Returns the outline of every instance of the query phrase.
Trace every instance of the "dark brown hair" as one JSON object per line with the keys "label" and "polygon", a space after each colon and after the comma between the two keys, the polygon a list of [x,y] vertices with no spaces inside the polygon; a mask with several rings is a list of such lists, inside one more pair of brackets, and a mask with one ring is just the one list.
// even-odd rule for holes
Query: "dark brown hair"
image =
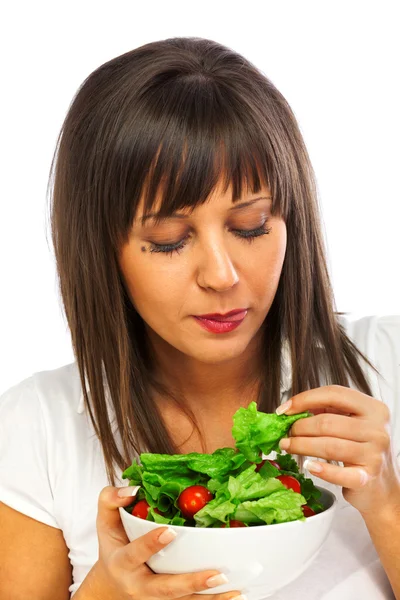
{"label": "dark brown hair", "polygon": [[[195,207],[205,202],[223,176],[226,190],[232,183],[232,203],[241,198],[244,184],[256,194],[265,183],[272,194],[272,214],[284,217],[287,229],[287,249],[277,293],[264,323],[260,396],[256,399],[260,411],[273,412],[280,402],[281,350],[286,338],[292,358],[292,395],[319,386],[322,373],[328,383],[349,386],[348,374],[363,393],[373,395],[358,361],[361,357],[377,372],[346,334],[338,320],[336,308],[327,267],[314,173],[296,119],[287,101],[268,78],[240,54],[210,39],[179,37],[149,43],[106,62],[87,77],[74,96],[62,126],[51,165],[48,194],[51,189],[51,227],[60,291],[84,394],[85,405],[102,446],[109,482],[115,486],[115,468],[119,473],[131,464],[134,452],[179,453],[150,394],[151,387],[171,396],[155,379],[143,321],[129,299],[118,264],[120,249],[127,241],[142,193],[145,200],[145,212],[151,211],[159,188],[163,191],[160,218],[184,207]],[[106,387],[115,412],[116,425],[121,441],[121,452],[107,411]]]}

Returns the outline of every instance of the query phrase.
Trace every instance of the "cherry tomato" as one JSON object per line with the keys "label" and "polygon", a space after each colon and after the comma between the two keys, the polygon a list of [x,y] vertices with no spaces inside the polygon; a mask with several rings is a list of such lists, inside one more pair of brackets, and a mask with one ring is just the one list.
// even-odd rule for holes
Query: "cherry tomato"
{"label": "cherry tomato", "polygon": [[177,503],[180,510],[185,518],[190,519],[210,501],[214,498],[213,494],[205,487],[201,485],[193,485],[185,489],[180,495]]}
{"label": "cherry tomato", "polygon": [[[230,527],[246,527],[245,523],[244,523],[241,521],[232,519],[231,521],[230,519]],[[226,526],[228,525],[224,524],[220,527],[223,528],[228,527]]]}
{"label": "cherry tomato", "polygon": [[[136,503],[132,510],[132,515],[145,520],[147,519],[148,513],[150,506],[144,498]],[[159,514],[163,516],[165,514],[161,512],[160,512],[158,508],[155,508],[154,511]]]}
{"label": "cherry tomato", "polygon": [[302,505],[302,507],[303,513],[305,517],[309,517],[314,515],[316,514],[314,510],[310,507],[307,505]]}
{"label": "cherry tomato", "polygon": [[301,493],[301,487],[299,481],[295,478],[289,475],[282,475],[275,478],[281,481],[281,482],[286,488],[291,489],[295,492],[300,493]]}
{"label": "cherry tomato", "polygon": [[267,461],[274,466],[280,470],[281,468],[279,464],[275,461],[268,459],[264,459],[261,463],[257,464],[257,466],[255,470],[255,472],[258,472],[262,467],[266,461]]}
{"label": "cherry tomato", "polygon": [[148,514],[149,509],[150,507],[148,503],[144,498],[136,503],[132,510],[132,515],[142,519],[146,519]]}

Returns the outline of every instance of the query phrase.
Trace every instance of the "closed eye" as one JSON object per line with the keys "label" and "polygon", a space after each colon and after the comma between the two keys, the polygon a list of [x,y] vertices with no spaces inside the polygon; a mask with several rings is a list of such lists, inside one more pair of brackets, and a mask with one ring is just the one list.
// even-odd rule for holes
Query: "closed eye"
{"label": "closed eye", "polygon": [[[272,228],[265,227],[268,220],[268,216],[261,227],[250,230],[232,230],[235,236],[249,243],[254,242],[255,238],[265,235],[269,234],[271,232]],[[190,236],[190,233],[187,236],[175,244],[158,244],[151,242],[151,247],[150,252],[163,253],[172,255],[175,251],[179,254],[181,250],[185,247]]]}

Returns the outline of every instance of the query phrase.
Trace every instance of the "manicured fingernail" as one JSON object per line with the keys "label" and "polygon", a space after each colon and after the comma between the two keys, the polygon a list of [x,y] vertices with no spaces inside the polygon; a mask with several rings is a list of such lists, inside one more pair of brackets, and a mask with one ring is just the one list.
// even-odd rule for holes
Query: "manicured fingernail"
{"label": "manicured fingernail", "polygon": [[361,485],[365,485],[369,480],[369,476],[367,472],[363,469],[359,469],[361,478]]}
{"label": "manicured fingernail", "polygon": [[219,574],[214,576],[213,576],[206,580],[206,583],[208,587],[215,587],[229,582],[229,581],[226,575],[222,573]]}
{"label": "manicured fingernail", "polygon": [[290,441],[288,438],[282,438],[279,443],[279,447],[284,450],[287,450],[289,447],[291,442]]}
{"label": "manicured fingernail", "polygon": [[293,401],[289,400],[288,401],[280,405],[276,410],[276,414],[279,415],[280,415],[288,411],[290,408],[292,404],[292,402]]}
{"label": "manicured fingernail", "polygon": [[136,495],[137,491],[139,490],[141,486],[128,486],[120,488],[119,487],[118,494],[119,498],[124,498]]}
{"label": "manicured fingernail", "polygon": [[321,464],[321,463],[307,459],[306,459],[303,464],[304,468],[311,472],[319,473],[322,472],[323,468]]}
{"label": "manicured fingernail", "polygon": [[177,534],[177,532],[171,528],[168,528],[159,536],[158,541],[163,544],[166,544],[176,538]]}

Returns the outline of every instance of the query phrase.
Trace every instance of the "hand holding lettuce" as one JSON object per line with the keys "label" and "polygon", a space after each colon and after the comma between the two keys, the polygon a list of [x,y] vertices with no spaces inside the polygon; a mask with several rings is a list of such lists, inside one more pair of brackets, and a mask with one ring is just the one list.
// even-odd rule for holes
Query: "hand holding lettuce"
{"label": "hand holding lettuce", "polygon": [[[210,454],[194,453],[174,455],[147,453],[140,454],[141,465],[134,461],[122,474],[123,479],[129,479],[129,485],[141,485],[132,505],[124,509],[136,516],[162,524],[198,527],[213,527],[254,526],[299,520],[323,510],[323,505],[317,502],[321,494],[310,479],[299,473],[297,463],[289,454],[283,455],[279,447],[279,440],[286,435],[295,420],[312,416],[309,412],[289,416],[258,412],[256,402],[251,402],[248,407],[238,409],[233,417],[232,435],[236,442],[236,448],[221,448]],[[274,461],[262,460],[261,453],[268,455],[272,450],[278,453]]]}

